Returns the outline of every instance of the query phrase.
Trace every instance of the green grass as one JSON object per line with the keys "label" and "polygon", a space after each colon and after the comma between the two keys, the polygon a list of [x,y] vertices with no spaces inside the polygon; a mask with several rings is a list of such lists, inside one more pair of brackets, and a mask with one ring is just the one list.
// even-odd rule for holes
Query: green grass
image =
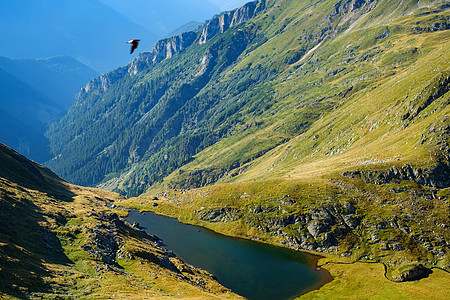
{"label": "green grass", "polygon": [[[281,212],[265,214],[264,218],[278,218],[284,214],[307,213],[315,208],[340,204],[349,201],[355,204],[362,225],[340,239],[336,253],[326,253],[328,263],[323,265],[336,279],[317,291],[306,294],[303,298],[324,299],[336,298],[351,299],[394,299],[419,297],[437,299],[444,297],[448,273],[440,269],[434,269],[429,277],[416,282],[394,283],[385,277],[385,267],[388,274],[394,273],[404,266],[419,262],[427,267],[448,269],[448,253],[439,259],[430,253],[441,246],[428,246],[414,240],[413,236],[421,236],[432,240],[449,234],[444,227],[436,227],[435,222],[448,225],[448,189],[437,190],[406,181],[379,185],[342,177],[341,172],[351,170],[386,170],[411,164],[415,168],[433,166],[440,155],[435,153],[440,140],[448,143],[443,129],[449,124],[448,92],[434,101],[412,119],[404,119],[405,113],[418,107],[449,68],[449,36],[447,31],[411,35],[412,28],[418,24],[429,24],[435,15],[393,17],[387,24],[377,25],[377,19],[366,19],[351,30],[339,33],[335,39],[324,41],[306,60],[288,67],[279,77],[270,83],[274,103],[269,110],[246,122],[259,122],[270,125],[258,130],[235,134],[198,153],[193,160],[165,178],[140,197],[123,201],[120,205],[154,212],[177,218],[181,221],[206,227],[227,235],[255,239],[278,245],[281,240],[272,233],[263,232],[247,223],[253,216],[245,215],[235,222],[214,223],[198,220],[196,210],[226,207],[244,210],[253,205],[277,205],[274,200],[288,194],[297,203]],[[182,185],[191,173],[213,168],[223,168],[239,157],[245,157],[255,149],[247,146],[254,140],[257,149],[261,140],[274,136],[290,138],[258,158],[227,170],[216,184],[189,190]],[[227,74],[230,78],[239,71],[270,62],[267,58],[275,48],[281,54],[288,41],[274,35],[273,39],[248,55]],[[410,214],[417,216],[408,224],[409,234],[389,226],[385,229],[373,230],[381,221],[391,222],[397,215],[402,223]],[[429,200],[416,195],[435,191],[441,198]],[[282,229],[294,236],[301,234],[300,228],[290,226]],[[396,252],[386,246],[397,242],[405,248]],[[344,265],[340,264],[341,258],[349,249],[353,252]],[[304,129],[296,131],[297,125],[308,121],[309,116],[312,122]],[[151,198],[165,189],[167,195],[154,202]],[[337,64],[347,61],[345,70],[335,73]],[[387,27],[390,33],[386,38],[376,39],[385,32]],[[405,10],[412,9],[412,2],[405,2]],[[371,242],[374,231],[379,242]],[[369,264],[356,261],[371,261],[376,263]],[[446,11],[437,15],[449,15]]]}
{"label": "green grass", "polygon": [[328,270],[335,279],[318,290],[299,297],[299,299],[444,299],[448,296],[446,287],[450,278],[449,273],[439,269],[433,269],[433,273],[426,278],[419,281],[398,283],[392,282],[384,277],[384,267],[382,264],[368,263],[360,263],[344,264],[337,262],[329,262],[321,265]]}
{"label": "green grass", "polygon": [[[366,161],[381,161],[372,167],[411,163],[418,166],[432,165],[436,160],[432,155],[434,144],[430,142],[420,143],[421,138],[435,123],[444,122],[448,112],[448,94],[434,102],[407,124],[401,119],[410,107],[409,102],[418,95],[441,74],[449,70],[448,35],[446,31],[411,35],[411,29],[417,24],[427,24],[437,16],[445,16],[448,12],[440,12],[435,15],[409,15],[399,18],[393,17],[389,24],[357,28],[339,34],[333,39],[326,40],[303,63],[287,67],[276,79],[264,85],[270,91],[263,99],[274,102],[269,108],[257,116],[245,105],[240,111],[243,117],[233,134],[193,156],[193,160],[178,169],[158,183],[150,187],[150,191],[172,188],[183,188],[213,183],[280,178],[288,176],[298,177],[329,174],[338,171],[365,166]],[[235,73],[245,70],[249,72],[272,60],[265,59],[257,64],[258,58],[272,52],[279,53],[293,39],[285,37],[296,32],[288,30],[248,54],[231,70],[223,81],[231,81]],[[204,177],[211,176],[210,181],[192,180],[192,174],[201,174],[204,169]],[[326,76],[331,72],[340,69],[340,64],[346,69],[336,75]],[[384,38],[377,39],[388,27],[391,34]],[[305,8],[298,7],[289,13],[294,15]],[[370,44],[357,42],[367,40],[367,36],[373,37]],[[412,9],[412,4],[407,2],[405,10]],[[251,128],[241,132],[238,128]],[[254,128],[251,124],[262,124]],[[265,153],[260,158],[258,153]]]}

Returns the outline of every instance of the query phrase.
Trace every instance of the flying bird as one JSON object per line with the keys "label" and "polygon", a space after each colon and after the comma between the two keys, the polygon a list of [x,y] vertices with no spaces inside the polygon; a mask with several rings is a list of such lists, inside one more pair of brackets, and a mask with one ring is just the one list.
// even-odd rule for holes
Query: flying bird
{"label": "flying bird", "polygon": [[138,46],[140,40],[138,39],[133,39],[129,41],[126,43],[131,44],[131,51],[130,53],[131,55]]}

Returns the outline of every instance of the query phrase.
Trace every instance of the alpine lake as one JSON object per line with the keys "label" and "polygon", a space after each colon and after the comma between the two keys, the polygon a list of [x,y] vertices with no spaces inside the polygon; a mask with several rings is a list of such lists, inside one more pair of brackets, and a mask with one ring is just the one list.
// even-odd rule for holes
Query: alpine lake
{"label": "alpine lake", "polygon": [[165,246],[185,262],[199,268],[206,270],[215,276],[220,283],[234,292],[250,300],[279,299],[277,300],[290,299],[315,289],[332,280],[331,276],[326,270],[318,268],[316,264],[319,256],[253,241],[228,237],[204,228],[181,223],[177,220],[150,212],[141,213],[136,210],[132,210],[126,219],[130,223],[138,222],[140,228],[150,234],[158,236]]}

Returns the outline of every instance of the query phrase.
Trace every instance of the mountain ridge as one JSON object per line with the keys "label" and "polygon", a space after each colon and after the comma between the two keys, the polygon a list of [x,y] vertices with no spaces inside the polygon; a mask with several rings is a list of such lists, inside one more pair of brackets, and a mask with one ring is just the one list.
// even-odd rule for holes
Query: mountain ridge
{"label": "mountain ridge", "polygon": [[[186,101],[181,98],[198,97],[199,94],[203,97],[211,97],[206,95],[207,87],[211,86],[211,79],[222,70],[231,64],[234,64],[234,68],[227,72],[225,78],[232,76],[236,76],[236,81],[240,80],[241,86],[248,88],[257,83],[263,91],[261,83],[268,78],[277,72],[277,67],[282,66],[288,70],[293,70],[299,67],[304,68],[304,62],[316,53],[324,41],[325,36],[331,37],[351,29],[357,31],[366,29],[356,29],[363,24],[367,18],[367,14],[373,13],[384,20],[384,16],[380,16],[380,5],[382,10],[382,4],[376,6],[374,1],[337,1],[329,10],[328,14],[321,17],[326,21],[320,28],[308,27],[308,30],[313,30],[309,35],[305,34],[300,35],[302,40],[301,47],[297,46],[287,51],[283,51],[275,57],[272,53],[263,59],[257,57],[258,49],[267,48],[271,44],[273,39],[283,36],[283,31],[290,32],[288,28],[294,28],[298,22],[293,19],[287,19],[291,25],[282,25],[282,30],[275,31],[270,29],[273,25],[267,27],[266,31],[268,35],[272,35],[272,38],[267,38],[260,34],[252,35],[251,30],[255,30],[255,28],[251,29],[248,33],[244,33],[239,29],[225,35],[222,34],[216,37],[222,40],[204,48],[202,57],[191,59],[191,61],[198,61],[201,63],[196,66],[191,63],[186,72],[193,74],[184,77],[180,75],[180,82],[186,82],[179,89],[180,101]],[[100,77],[101,84],[103,91],[100,93],[108,93],[107,88],[114,86],[115,82],[127,80],[126,69],[128,69],[128,73],[134,77],[130,81],[139,80],[138,73],[146,69],[158,68],[160,64],[154,65],[155,62],[161,63],[181,50],[184,53],[192,48],[191,53],[201,45],[203,41],[200,37],[197,47],[193,44],[196,37],[194,33],[184,34],[189,36],[185,45],[186,40],[181,37],[175,37],[160,41],[157,45],[152,53],[146,53],[139,55],[137,59],[128,66],[111,73],[105,77]],[[276,138],[282,140],[289,139],[292,133],[297,134],[307,128],[321,113],[317,112],[315,116],[309,121],[302,120],[299,125],[287,125],[291,128],[286,132],[285,136]],[[244,10],[249,8],[262,7],[264,1],[252,2],[230,13],[225,13],[214,18],[206,24],[202,34],[208,31],[207,24],[220,23],[221,19],[225,20],[223,16]],[[155,102],[170,96],[170,84],[167,83],[156,88],[153,95],[157,97],[150,101],[156,104],[153,108],[160,107],[164,109],[159,103]],[[138,147],[129,145],[136,150],[130,149],[130,161],[134,161],[134,157],[141,157],[144,153],[141,149],[145,149],[150,145],[144,144]],[[381,27],[372,42],[388,38],[392,33],[386,31],[386,27]],[[330,70],[322,80],[338,75],[341,76],[345,68],[337,68],[334,70]],[[279,6],[285,4],[279,4],[275,2],[268,5],[267,11],[275,11],[280,10]],[[401,13],[413,12],[415,8],[413,4],[406,4]],[[334,104],[320,103],[325,101],[318,101],[318,107],[323,106],[319,110],[328,107]],[[178,125],[171,129],[159,126],[157,130],[163,130],[168,133],[174,130]],[[151,110],[139,117],[148,119],[150,115],[154,115]],[[244,72],[251,71],[253,78],[239,79],[245,77]],[[306,6],[299,11],[308,11],[314,9],[314,6]],[[242,93],[243,91],[238,86],[234,86],[234,93]],[[357,22],[355,21],[351,26],[349,23],[350,18],[356,18],[360,16]],[[252,66],[251,60],[255,61],[259,66],[259,70]],[[351,85],[349,89],[349,94],[356,93]],[[232,44],[225,41],[230,36],[233,40]],[[267,65],[271,58],[274,58],[273,65]],[[179,72],[184,68],[179,65],[175,72]],[[246,49],[248,44],[254,44],[253,48]],[[345,96],[338,90],[335,95]],[[224,53],[218,54],[224,50],[225,44],[228,48]],[[237,65],[234,61],[239,58],[238,57],[242,57]],[[233,72],[242,72],[238,75],[231,75]],[[265,83],[266,88],[271,84],[270,81]],[[362,56],[362,60],[368,60],[368,57]],[[311,18],[308,22],[314,22],[315,18]],[[261,123],[256,122],[257,126],[261,127]],[[260,156],[261,154],[256,153],[252,155]],[[372,18],[371,22],[378,22]],[[135,124],[142,124],[141,120]],[[220,132],[220,129],[215,129],[216,132]],[[91,89],[92,84],[90,84],[88,89]],[[312,115],[311,111],[306,114]],[[159,144],[155,141],[154,146]],[[88,185],[93,183],[85,182]],[[249,24],[249,29],[253,26]],[[368,55],[373,55],[369,51]],[[171,78],[176,78],[172,74]],[[212,82],[217,82],[214,78]],[[263,20],[264,16],[259,18]],[[296,129],[295,126],[301,126]],[[136,152],[137,156],[132,154]],[[258,93],[255,89],[254,93]],[[269,108],[269,104],[265,105]],[[248,124],[244,126],[252,126]],[[319,80],[318,84],[322,83]],[[280,44],[286,44],[285,42]],[[264,57],[264,55],[259,56]]]}

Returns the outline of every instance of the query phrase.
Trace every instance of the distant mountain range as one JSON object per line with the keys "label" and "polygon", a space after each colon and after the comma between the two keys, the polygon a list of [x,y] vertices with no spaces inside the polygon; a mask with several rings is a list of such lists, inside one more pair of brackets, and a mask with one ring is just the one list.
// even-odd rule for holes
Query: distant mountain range
{"label": "distant mountain range", "polygon": [[141,38],[141,48],[151,47],[160,38],[143,27],[129,20],[108,6],[97,0],[16,0],[2,3],[0,13],[0,39],[6,42],[0,44],[0,55],[12,58],[36,58],[66,55],[73,57],[79,61],[100,72],[108,72],[130,61],[129,48],[125,42],[133,38]]}
{"label": "distant mountain range", "polygon": [[75,102],[78,92],[85,84],[99,75],[99,73],[74,59],[68,56],[58,56],[58,57],[31,59],[11,59],[4,57],[0,57],[0,68],[1,68],[16,78],[22,81],[42,94],[46,96],[66,110]]}
{"label": "distant mountain range", "polygon": [[33,159],[40,162],[44,162],[50,158],[48,140],[43,136],[49,123],[56,121],[66,113],[68,109],[75,101],[80,88],[99,74],[72,58],[65,56],[42,59],[20,59],[16,60],[0,57],[0,141],[6,144]]}
{"label": "distant mountain range", "polygon": [[111,71],[130,62],[136,56],[130,56],[128,46],[125,42],[134,38],[140,38],[141,42],[138,53],[146,49],[151,49],[156,42],[178,28],[191,21],[201,22],[220,12],[220,8],[210,1],[190,0],[153,1],[135,0],[131,1],[111,0],[67,0],[63,1],[55,0],[17,0],[2,3],[0,13],[0,39],[6,42],[0,44],[0,55],[12,58],[36,58],[68,55],[102,73]]}

